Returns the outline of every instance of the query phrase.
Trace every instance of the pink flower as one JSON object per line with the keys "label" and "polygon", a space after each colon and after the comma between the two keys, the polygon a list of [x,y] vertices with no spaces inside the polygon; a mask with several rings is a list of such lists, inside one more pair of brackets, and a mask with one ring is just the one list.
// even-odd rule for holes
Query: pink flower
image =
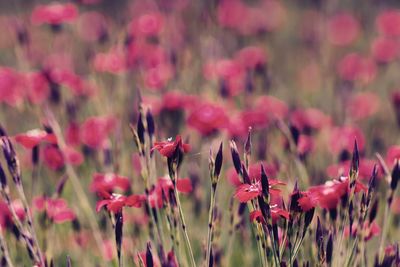
{"label": "pink flower", "polygon": [[203,103],[194,108],[190,114],[187,120],[189,126],[195,129],[203,135],[209,135],[227,126],[228,118],[226,114],[225,109],[220,106],[210,103]]}
{"label": "pink flower", "polygon": [[114,129],[116,125],[116,122],[114,118],[109,116],[100,116],[96,117],[90,117],[82,124],[80,132],[81,139],[82,143],[90,147],[95,149],[100,148],[103,146],[109,135]]}
{"label": "pink flower", "polygon": [[344,126],[342,127],[335,127],[331,130],[329,140],[329,146],[331,154],[337,155],[344,150],[348,151],[348,152],[352,151],[354,144],[354,140],[357,140],[358,147],[359,151],[363,151],[365,144],[365,139],[364,135],[360,129],[356,127],[350,126]]}
{"label": "pink flower", "polygon": [[[281,218],[285,218],[283,219],[289,220],[289,212],[285,210],[279,208],[275,205],[274,205],[269,208],[271,208],[270,210],[272,219],[272,223],[275,224]],[[250,213],[250,221],[252,221],[252,222],[256,220],[260,223],[266,224],[264,223],[266,223],[261,211],[259,210],[255,210]]]}
{"label": "pink flower", "polygon": [[137,208],[141,207],[145,200],[145,196],[141,195],[131,195],[127,197],[119,194],[108,194],[108,195],[103,192],[102,194],[107,197],[106,198],[97,202],[96,207],[96,211],[98,212],[104,207],[106,207],[108,211],[112,212],[113,213],[117,213],[121,211],[123,207],[127,206],[128,207],[137,207]]}
{"label": "pink flower", "polygon": [[57,142],[56,136],[52,133],[47,133],[46,131],[38,129],[34,129],[24,133],[15,135],[15,141],[23,146],[28,149],[31,149],[36,146],[43,142],[46,142],[52,144],[56,144]]}
{"label": "pink flower", "polygon": [[378,111],[379,107],[379,98],[376,94],[367,92],[365,93],[359,93],[351,97],[351,98],[347,106],[347,111],[349,116],[356,120],[360,120],[366,118],[367,118],[373,115]]}
{"label": "pink flower", "polygon": [[101,13],[94,11],[90,11],[80,15],[78,23],[78,33],[81,38],[86,41],[91,42],[100,41],[107,36],[107,25],[106,21],[104,17]]}
{"label": "pink flower", "polygon": [[311,108],[307,108],[309,109],[298,109],[291,113],[290,117],[290,121],[293,125],[294,126],[301,131],[308,129],[321,130],[323,127],[328,126],[331,124],[331,118],[327,115],[326,115],[321,111],[317,109]]}
{"label": "pink flower", "polygon": [[[262,194],[261,180],[255,180],[250,184],[244,183],[240,185],[237,187],[235,192],[234,197],[242,203],[245,203],[257,197]],[[269,179],[269,193],[273,196],[279,196],[281,192],[282,191],[276,187],[285,184],[277,180]]]}
{"label": "pink flower", "polygon": [[335,45],[342,46],[348,45],[355,41],[358,36],[360,31],[360,27],[359,22],[355,19],[353,15],[349,13],[339,13],[330,18],[328,22],[328,38],[329,42]]}
{"label": "pink flower", "polygon": [[43,23],[54,25],[58,25],[66,22],[70,22],[74,20],[78,15],[78,11],[77,7],[73,4],[69,3],[65,4],[55,2],[48,5],[40,5],[35,8],[32,13],[31,18],[32,23],[37,24],[45,24]]}
{"label": "pink flower", "polygon": [[400,11],[396,9],[391,9],[380,12],[376,19],[376,26],[381,34],[388,36],[392,36],[395,37],[400,35]]}
{"label": "pink flower", "polygon": [[360,82],[363,84],[367,84],[374,80],[376,75],[376,67],[374,62],[370,58],[366,58],[356,53],[351,53],[346,55],[340,60],[337,66],[337,71],[341,79],[348,81],[355,81]]}
{"label": "pink flower", "polygon": [[26,74],[26,78],[27,94],[30,101],[34,104],[39,104],[43,102],[48,98],[50,91],[48,81],[44,75],[40,72],[34,72]]}
{"label": "pink flower", "polygon": [[82,164],[84,160],[84,155],[83,157],[82,153],[71,147],[67,147],[62,151],[66,163],[68,163],[75,166],[78,166]]}
{"label": "pink flower", "polygon": [[153,148],[150,150],[158,150],[161,155],[166,157],[168,158],[172,157],[176,149],[180,149],[183,153],[185,153],[189,152],[191,148],[189,144],[183,143],[182,139],[180,135],[177,135],[175,141],[173,141],[155,142]]}
{"label": "pink flower", "polygon": [[388,63],[394,60],[395,60],[399,53],[399,46],[394,40],[382,37],[379,37],[373,40],[371,47],[371,52],[372,56],[377,62],[384,63]]}
{"label": "pink flower", "polygon": [[90,190],[93,192],[112,192],[117,188],[122,189],[120,190],[126,191],[130,188],[131,184],[129,178],[112,173],[106,173],[104,174],[100,173],[96,173],[93,175],[93,179],[90,185]]}
{"label": "pink flower", "polygon": [[237,62],[239,62],[244,68],[249,69],[255,69],[258,67],[264,66],[266,63],[268,58],[266,53],[261,47],[255,46],[249,46],[244,48],[243,48],[237,52],[236,53],[235,57]]}
{"label": "pink flower", "polygon": [[45,146],[42,152],[43,156],[43,159],[46,166],[53,170],[60,170],[63,166],[64,168],[64,158],[63,154],[57,146],[53,145],[49,145]]}
{"label": "pink flower", "polygon": [[66,222],[73,221],[76,217],[75,213],[68,207],[67,203],[64,199],[58,198],[36,197],[33,200],[33,205],[36,210],[41,211],[46,213],[47,217],[51,220],[56,223],[62,223]]}
{"label": "pink flower", "polygon": [[24,92],[24,80],[18,72],[10,68],[4,67],[0,67],[0,103],[5,102],[12,106],[16,106],[21,103],[25,95]]}
{"label": "pink flower", "polygon": [[123,52],[121,51],[113,50],[106,53],[97,53],[94,59],[93,64],[95,70],[101,72],[108,72],[114,74],[123,73],[126,69],[126,65],[125,56]]}

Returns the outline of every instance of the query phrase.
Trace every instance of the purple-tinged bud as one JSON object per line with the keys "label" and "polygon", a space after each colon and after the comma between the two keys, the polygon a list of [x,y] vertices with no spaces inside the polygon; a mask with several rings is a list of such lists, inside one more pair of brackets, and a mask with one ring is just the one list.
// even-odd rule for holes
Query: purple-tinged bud
{"label": "purple-tinged bud", "polygon": [[357,177],[359,169],[359,154],[358,147],[356,139],[354,142],[354,146],[353,151],[351,165],[349,173],[350,181],[350,188],[353,188],[355,185],[355,180]]}
{"label": "purple-tinged bud", "polygon": [[151,110],[147,110],[146,116],[147,130],[149,137],[151,138],[153,137],[155,132],[155,128],[154,119],[151,112],[149,111]]}
{"label": "purple-tinged bud", "polygon": [[67,255],[67,267],[72,267],[71,259],[69,255]]}
{"label": "purple-tinged bud", "polygon": [[4,189],[7,187],[7,178],[5,173],[0,163],[0,180],[1,188]]}
{"label": "purple-tinged bud", "polygon": [[268,178],[265,172],[265,170],[263,164],[261,164],[261,178],[262,192],[264,197],[267,198],[269,197],[269,185]]}
{"label": "purple-tinged bud", "polygon": [[220,174],[222,166],[223,160],[223,155],[222,151],[223,147],[223,143],[222,141],[220,145],[215,160],[214,173],[214,177],[216,177],[217,182],[218,180],[218,178]]}
{"label": "purple-tinged bud", "polygon": [[378,209],[379,200],[377,199],[376,198],[371,208],[369,215],[369,223],[373,223],[372,222],[376,217]]}
{"label": "purple-tinged bud", "polygon": [[392,191],[395,191],[398,184],[398,182],[400,178],[400,166],[399,161],[397,161],[392,171],[391,178],[390,186]]}
{"label": "purple-tinged bud", "polygon": [[247,171],[244,165],[242,164],[243,180],[244,183],[251,184],[251,181]]}
{"label": "purple-tinged bud", "polygon": [[154,266],[152,253],[151,249],[151,245],[149,241],[147,244],[146,255],[146,267],[152,267]]}
{"label": "purple-tinged bud", "polygon": [[230,144],[232,160],[237,174],[241,174],[242,172],[242,166],[239,154],[237,148],[236,144],[232,139],[230,143]]}
{"label": "purple-tinged bud", "polygon": [[251,136],[251,132],[252,128],[250,127],[249,126],[247,138],[244,146],[245,154],[247,155],[251,155],[252,145]]}
{"label": "purple-tinged bud", "polygon": [[332,262],[333,248],[333,238],[332,233],[330,233],[327,244],[326,251],[326,261],[328,264],[328,265]]}
{"label": "purple-tinged bud", "polygon": [[115,236],[117,251],[118,256],[118,260],[121,266],[121,248],[123,236],[123,218],[122,211],[115,213]]}
{"label": "purple-tinged bud", "polygon": [[137,125],[137,132],[139,139],[140,143],[143,145],[145,141],[145,129],[142,119],[142,115],[143,114],[139,113]]}

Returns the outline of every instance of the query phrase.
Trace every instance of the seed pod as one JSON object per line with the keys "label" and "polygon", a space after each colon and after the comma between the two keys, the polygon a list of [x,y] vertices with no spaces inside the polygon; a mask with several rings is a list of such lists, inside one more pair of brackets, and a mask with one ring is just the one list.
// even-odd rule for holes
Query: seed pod
{"label": "seed pod", "polygon": [[350,188],[353,188],[355,185],[355,181],[357,177],[359,169],[359,154],[358,147],[356,139],[354,142],[354,146],[353,151],[351,165],[349,173],[350,181]]}
{"label": "seed pod", "polygon": [[242,164],[243,180],[244,183],[251,184],[250,178],[244,165]]}
{"label": "seed pod", "polygon": [[67,255],[67,267],[72,267],[71,259],[69,255]]}
{"label": "seed pod", "polygon": [[251,132],[252,128],[250,127],[249,126],[247,138],[244,146],[246,156],[247,155],[251,155],[252,144],[251,137]]}
{"label": "seed pod", "polygon": [[7,178],[5,173],[0,163],[0,183],[3,190],[7,187]]}

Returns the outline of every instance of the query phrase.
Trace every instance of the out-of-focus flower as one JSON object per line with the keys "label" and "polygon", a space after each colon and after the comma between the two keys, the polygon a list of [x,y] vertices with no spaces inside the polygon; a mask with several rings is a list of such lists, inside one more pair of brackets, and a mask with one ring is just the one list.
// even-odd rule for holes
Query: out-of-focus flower
{"label": "out-of-focus flower", "polygon": [[112,173],[94,173],[92,181],[90,185],[90,190],[93,192],[101,192],[105,191],[108,192],[112,192],[117,188],[122,189],[120,190],[126,191],[129,189],[131,184],[129,178]]}
{"label": "out-of-focus flower", "polygon": [[196,102],[196,97],[194,96],[185,94],[178,90],[173,90],[175,91],[169,91],[163,95],[161,103],[161,109],[170,110],[175,110],[186,109],[192,107]]}
{"label": "out-of-focus flower", "polygon": [[43,74],[44,73],[38,72],[32,72],[26,74],[27,95],[30,101],[34,104],[40,104],[44,102],[48,97],[50,92],[48,81]]}
{"label": "out-of-focus flower", "polygon": [[4,67],[0,67],[0,103],[5,102],[12,106],[16,106],[21,103],[25,95],[23,88],[24,84],[24,80],[18,72],[10,68]]}
{"label": "out-of-focus flower", "polygon": [[86,120],[81,126],[80,134],[82,143],[92,148],[100,148],[103,146],[109,135],[114,129],[116,125],[116,119],[110,116],[99,116],[97,117],[91,117]]}
{"label": "out-of-focus flower", "polygon": [[143,77],[146,88],[150,89],[151,90],[158,90],[164,88],[173,76],[173,69],[171,65],[169,64],[159,64],[158,66],[152,67],[148,69],[144,72],[144,77]]}
{"label": "out-of-focus flower", "polygon": [[360,28],[359,23],[352,14],[348,13],[339,13],[330,18],[329,18],[327,31],[328,37],[329,42],[334,45],[343,46],[351,44],[359,36]]}
{"label": "out-of-focus flower", "polygon": [[337,71],[341,79],[348,81],[354,81],[359,82],[363,84],[367,84],[374,80],[377,72],[375,63],[372,59],[363,57],[356,53],[351,53],[344,56],[338,63],[337,67]]}
{"label": "out-of-focus flower", "polygon": [[[268,177],[274,177],[276,176],[278,171],[276,166],[272,164],[269,164],[265,162],[256,162],[258,163],[250,164],[248,172],[249,172],[249,176],[253,178],[256,182],[261,180],[261,174],[260,170],[262,164],[264,167],[264,169]],[[237,187],[238,186],[242,184],[239,178],[239,176],[236,172],[234,168],[232,168],[228,170],[227,175],[229,181],[232,185]],[[274,180],[269,178],[269,182],[270,180]]]}
{"label": "out-of-focus flower", "polygon": [[53,145],[46,145],[42,151],[43,157],[44,162],[46,166],[53,170],[58,170],[64,167],[64,158],[63,154],[57,146]]}
{"label": "out-of-focus flower", "polygon": [[279,99],[272,96],[262,96],[257,98],[255,105],[256,109],[265,114],[269,121],[272,121],[276,119],[283,119],[287,116],[288,112],[288,108],[287,104],[283,101]]}
{"label": "out-of-focus flower", "polygon": [[118,194],[108,194],[105,192],[100,193],[105,197],[105,199],[98,201],[96,205],[96,211],[98,212],[104,207],[106,207],[108,211],[112,212],[113,213],[117,213],[121,211],[123,207],[127,206],[128,207],[137,207],[137,208],[141,207],[145,200],[145,196],[141,195],[135,195],[125,196]]}
{"label": "out-of-focus flower", "polygon": [[74,95],[81,96],[89,96],[93,95],[96,91],[96,89],[93,85],[86,81],[80,76],[69,70],[61,69],[56,69],[52,71],[51,70],[50,76],[53,81],[59,84],[64,85],[69,88]]}
{"label": "out-of-focus flower", "polygon": [[134,36],[139,36],[137,37],[146,36],[156,36],[160,34],[163,29],[164,23],[164,19],[162,14],[158,12],[150,12],[143,14],[133,20],[130,25],[130,33]]}
{"label": "out-of-focus flower", "polygon": [[15,135],[15,141],[23,146],[28,149],[31,149],[36,146],[43,142],[46,142],[52,144],[56,144],[57,142],[56,136],[52,133],[47,133],[46,131],[38,129],[34,129],[29,131],[28,132]]}
{"label": "out-of-focus flower", "polygon": [[360,120],[371,116],[377,112],[379,108],[379,98],[376,94],[367,92],[368,93],[359,93],[351,97],[351,98],[347,106],[347,111],[349,116],[356,120]]}
{"label": "out-of-focus flower", "polygon": [[396,9],[391,9],[380,12],[376,19],[376,24],[378,31],[382,34],[386,36],[391,36],[395,37],[400,35],[400,11]]}
{"label": "out-of-focus flower", "polygon": [[[7,227],[11,228],[14,223],[13,215],[12,214],[8,205],[2,200],[0,200],[0,225],[2,230],[4,231]],[[16,213],[19,220],[23,221],[25,217],[25,212],[23,206],[21,202],[18,200],[12,202],[12,205],[15,210]]]}
{"label": "out-of-focus flower", "polygon": [[307,65],[302,65],[299,69],[297,74],[297,78],[300,86],[304,91],[316,91],[320,89],[321,87],[322,82],[321,71],[320,67],[317,63],[313,62]]}
{"label": "out-of-focus flower", "polygon": [[297,151],[299,155],[305,155],[312,152],[314,149],[314,142],[313,138],[307,135],[305,135],[301,134],[298,139],[297,144]]}
{"label": "out-of-focus flower", "polygon": [[399,215],[400,213],[400,197],[396,197],[396,199],[395,197],[392,203],[391,208],[391,209],[393,213]]}
{"label": "out-of-focus flower", "polygon": [[74,4],[70,3],[63,4],[55,2],[48,5],[40,5],[36,6],[32,13],[31,17],[31,21],[35,24],[42,24],[59,25],[63,23],[70,22],[76,19],[78,15],[78,9]]}
{"label": "out-of-focus flower", "polygon": [[246,20],[247,18],[248,9],[247,7],[242,1],[238,0],[222,0],[224,1],[220,1],[217,9],[217,13],[218,21],[222,26],[232,28],[238,28],[242,22]]}
{"label": "out-of-focus flower", "polygon": [[106,21],[104,17],[101,13],[94,11],[90,11],[80,15],[78,23],[78,33],[83,40],[90,42],[102,41],[102,39],[107,37],[108,32],[107,25]]}
{"label": "out-of-focus flower", "polygon": [[235,56],[236,61],[240,63],[244,68],[249,69],[256,69],[264,66],[267,62],[267,55],[265,51],[261,47],[255,46],[249,46],[244,48],[243,48],[236,53]]}
{"label": "out-of-focus flower", "polygon": [[324,127],[329,126],[331,123],[331,118],[327,115],[326,115],[321,111],[317,109],[313,108],[310,108],[306,109],[300,109],[293,111],[290,115],[290,120],[291,124],[301,131],[314,130],[320,130]]}
{"label": "out-of-focus flower", "polygon": [[69,208],[66,201],[64,199],[58,198],[38,197],[33,198],[33,205],[35,209],[41,212],[45,212],[47,217],[51,220],[56,223],[61,223],[68,222],[74,220],[76,216],[72,209]]}
{"label": "out-of-focus flower", "polygon": [[[374,221],[370,224],[367,222],[365,222],[363,226],[364,236],[364,240],[367,241],[376,236],[379,236],[381,232],[381,230],[378,224]],[[356,236],[358,231],[359,231],[359,226],[356,222],[352,227],[352,236]],[[344,231],[344,235],[345,237],[349,237],[349,231],[350,231],[349,227],[345,227]]]}
{"label": "out-of-focus flower", "polygon": [[357,140],[358,147],[359,151],[364,151],[365,142],[365,138],[363,132],[359,128],[348,125],[349,126],[337,127],[332,128],[330,132],[329,143],[330,152],[335,155],[337,155],[342,152],[345,151],[351,152],[353,148],[354,144],[354,140]]}
{"label": "out-of-focus flower", "polygon": [[226,127],[229,119],[226,114],[225,109],[220,106],[210,103],[203,103],[194,108],[190,114],[187,120],[189,126],[195,129],[203,135],[209,135],[213,133]]}
{"label": "out-of-focus flower", "polygon": [[386,162],[390,168],[393,167],[396,162],[396,160],[400,160],[400,146],[398,145],[393,145],[388,148],[386,156]]}
{"label": "out-of-focus flower", "polygon": [[150,150],[158,150],[161,155],[166,157],[169,158],[173,156],[174,152],[178,149],[179,149],[184,153],[185,153],[189,152],[191,148],[189,144],[183,143],[182,139],[180,135],[178,135],[174,141],[170,140],[172,141],[155,142],[153,148]]}
{"label": "out-of-focus flower", "polygon": [[382,37],[378,37],[372,42],[371,47],[371,52],[372,56],[377,62],[384,63],[388,63],[396,59],[396,58],[399,54],[399,46],[397,42],[391,39]]}
{"label": "out-of-focus flower", "polygon": [[66,132],[65,136],[66,142],[68,145],[75,146],[79,145],[81,140],[80,139],[80,126],[78,123],[74,122],[70,122],[67,127],[65,131]]}
{"label": "out-of-focus flower", "polygon": [[84,160],[84,155],[83,157],[82,153],[71,147],[66,147],[62,152],[66,163],[68,163],[75,166],[78,166],[82,164]]}
{"label": "out-of-focus flower", "polygon": [[115,74],[121,73],[125,71],[126,69],[126,63],[125,56],[123,52],[118,50],[112,50],[107,53],[97,53],[94,59],[93,64],[95,70],[101,72],[107,72]]}
{"label": "out-of-focus flower", "polygon": [[[348,174],[350,169],[351,164],[351,160],[347,160],[338,164],[334,164],[329,166],[326,170],[326,174],[330,177],[333,178],[342,176]],[[377,163],[376,161],[367,159],[361,159],[359,162],[359,172],[358,177],[367,181],[370,179],[374,167]],[[378,167],[377,169],[378,173],[378,178],[381,177],[382,171],[382,169]]]}

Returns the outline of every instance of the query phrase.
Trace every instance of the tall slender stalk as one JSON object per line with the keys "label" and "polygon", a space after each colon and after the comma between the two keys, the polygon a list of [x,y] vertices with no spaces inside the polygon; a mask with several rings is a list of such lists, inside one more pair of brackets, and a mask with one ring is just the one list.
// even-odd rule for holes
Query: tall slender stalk
{"label": "tall slender stalk", "polygon": [[213,222],[215,206],[216,192],[217,185],[215,184],[216,185],[212,185],[211,191],[210,202],[209,214],[208,225],[207,251],[206,256],[206,262],[207,266],[210,266],[210,257],[212,248],[213,234]]}

